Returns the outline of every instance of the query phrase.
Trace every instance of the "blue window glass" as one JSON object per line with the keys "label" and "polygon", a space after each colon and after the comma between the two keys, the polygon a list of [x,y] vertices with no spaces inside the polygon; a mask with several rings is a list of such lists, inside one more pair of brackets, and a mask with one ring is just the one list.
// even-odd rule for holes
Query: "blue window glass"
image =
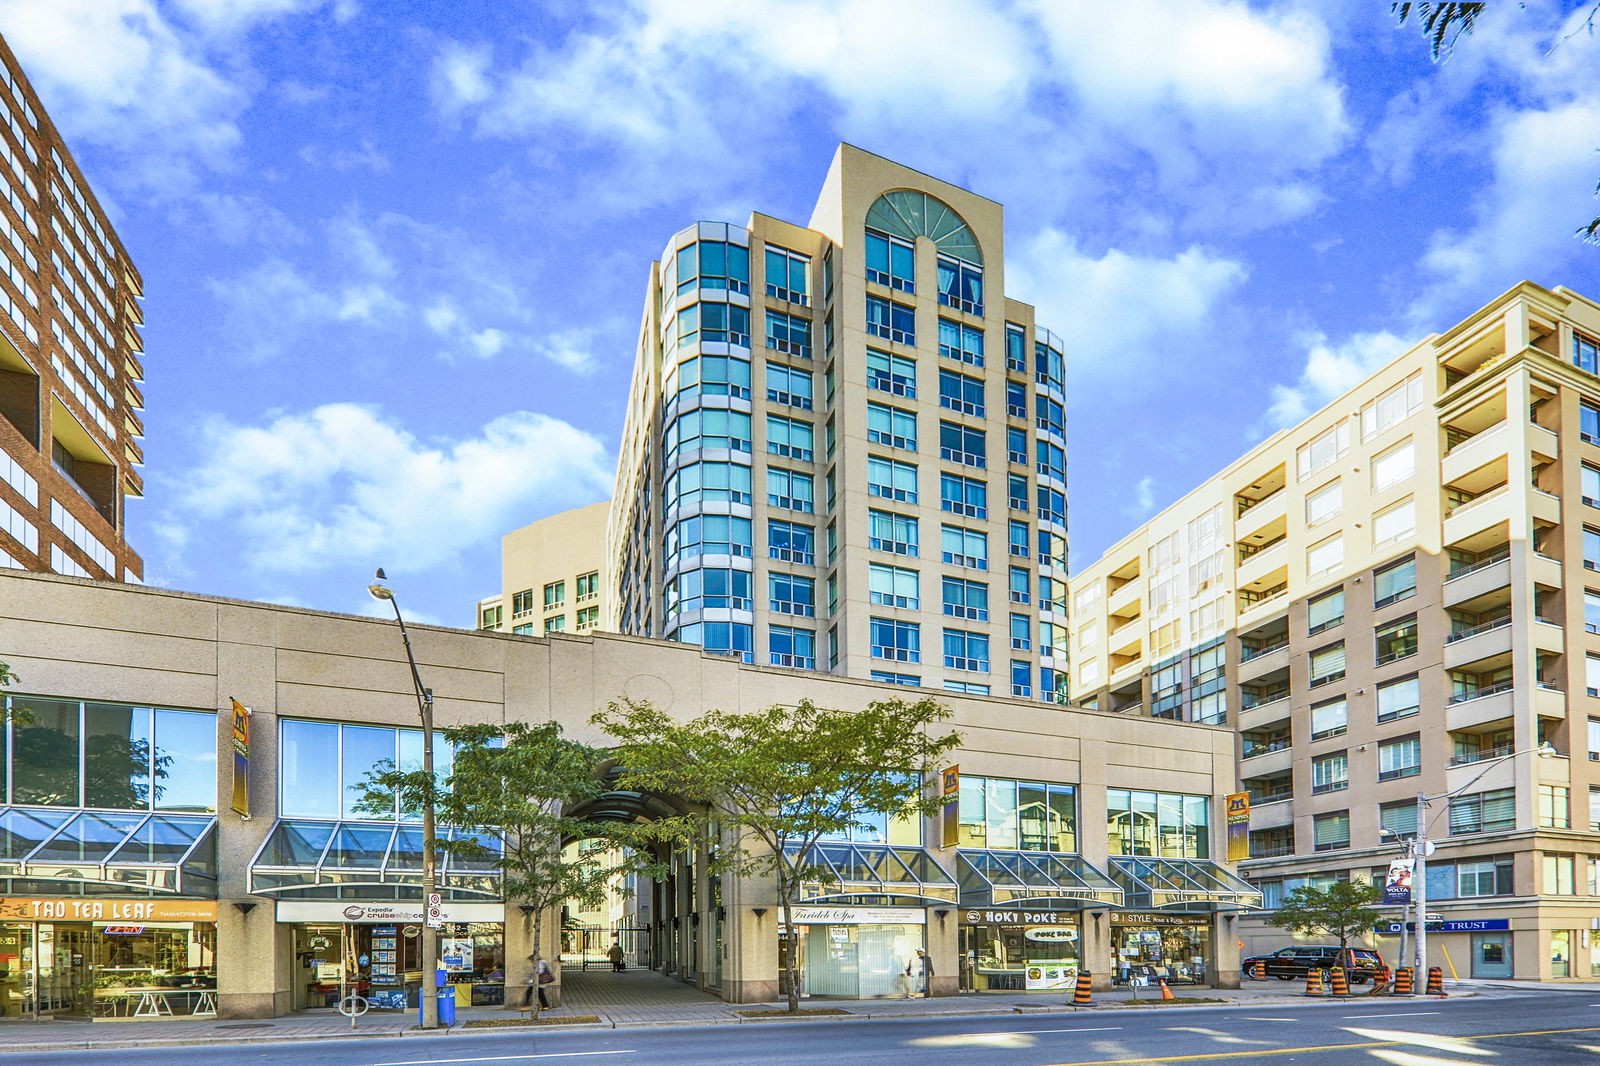
{"label": "blue window glass", "polygon": [[980,367],[984,366],[984,342],[982,329],[942,318],[939,321],[939,350],[941,355]]}
{"label": "blue window glass", "polygon": [[768,415],[766,428],[767,434],[767,453],[803,461],[811,461],[814,453],[813,429],[810,423],[775,415]]}
{"label": "blue window glass", "polygon": [[684,571],[667,583],[665,593],[666,611],[670,614],[685,613],[709,608],[752,610],[751,589],[752,576],[749,571],[727,568],[707,567]]}
{"label": "blue window glass", "polygon": [[1026,431],[1015,427],[1008,427],[1006,431],[1007,437],[1007,457],[1009,462],[1020,465],[1025,465],[1029,462],[1026,443]]}
{"label": "blue window glass", "polygon": [[747,504],[751,502],[751,467],[727,462],[698,462],[688,464],[672,473],[666,480],[664,493],[668,506],[696,507],[705,502],[730,502]]}
{"label": "blue window glass", "polygon": [[867,413],[867,435],[869,442],[912,451],[917,450],[917,424],[916,413],[869,401]]}
{"label": "blue window glass", "polygon": [[1026,389],[1021,383],[1009,381],[1006,384],[1006,408],[1007,416],[1013,418],[1025,418],[1027,414],[1026,395]]}
{"label": "blue window glass", "polygon": [[767,398],[771,402],[805,410],[813,409],[813,376],[811,372],[768,361],[766,365],[766,376]]}
{"label": "blue window glass", "polygon": [[733,356],[717,355],[699,355],[681,362],[675,369],[676,387],[669,379],[668,388],[674,390],[679,400],[702,395],[719,396],[731,396],[744,399],[750,399],[751,373],[749,362]]}
{"label": "blue window glass", "polygon": [[769,574],[769,607],[772,612],[808,617],[815,616],[815,584],[813,578],[777,573]]}
{"label": "blue window glass", "polygon": [[919,554],[918,527],[916,518],[872,509],[869,513],[869,547],[876,550],[915,557]]}
{"label": "blue window glass", "polygon": [[1065,450],[1058,445],[1046,440],[1037,440],[1036,445],[1036,469],[1039,474],[1051,477],[1061,482],[1065,483]]}
{"label": "blue window glass", "polygon": [[964,414],[980,417],[985,416],[984,388],[982,380],[952,371],[941,369],[939,373],[940,393],[940,406]]}
{"label": "blue window glass", "polygon": [[989,616],[988,597],[988,588],[986,584],[947,576],[942,578],[943,604],[943,614],[950,616],[986,622]]}
{"label": "blue window glass", "polygon": [[1013,696],[1025,698],[1032,697],[1032,672],[1031,665],[1025,661],[1013,661],[1011,663],[1011,687]]}
{"label": "blue window glass", "polygon": [[983,285],[981,268],[949,256],[940,255],[937,259],[937,266],[939,285],[939,300],[941,304],[953,307],[970,314],[981,315],[983,311]]}
{"label": "blue window glass", "polygon": [[1062,404],[1045,396],[1036,396],[1036,426],[1041,430],[1064,436],[1064,409]]}
{"label": "blue window glass", "polygon": [[909,398],[916,397],[915,361],[911,358],[878,351],[868,348],[867,353],[867,381],[870,388]]}
{"label": "blue window glass", "polygon": [[689,560],[705,554],[724,554],[748,558],[752,553],[752,526],[750,518],[728,515],[692,515],[668,526],[666,551],[673,565],[682,560]]}
{"label": "blue window glass", "polygon": [[669,632],[668,639],[698,645],[710,652],[736,655],[746,663],[753,662],[753,628],[749,623],[707,622],[688,625]]}
{"label": "blue window glass", "polygon": [[1009,615],[1010,631],[1010,643],[1013,650],[1027,651],[1031,649],[1031,625],[1027,615],[1013,613]]}
{"label": "blue window glass", "polygon": [[1008,506],[1014,510],[1026,511],[1029,505],[1028,494],[1028,485],[1026,477],[1010,473],[1007,478],[1008,498]]}
{"label": "blue window glass", "polygon": [[915,293],[915,254],[913,245],[909,242],[868,229],[865,235],[866,276],[869,281],[909,293]]}
{"label": "blue window glass", "polygon": [[1030,573],[1026,568],[1013,566],[1009,570],[1009,597],[1012,602],[1026,604],[1031,603],[1031,593]]}
{"label": "blue window glass", "polygon": [[984,430],[954,423],[940,421],[940,457],[946,460],[979,468],[986,468],[986,447]]}
{"label": "blue window glass", "polygon": [[953,513],[976,518],[986,518],[988,512],[986,502],[986,485],[984,481],[941,472],[941,509]]}
{"label": "blue window glass", "polygon": [[677,251],[677,292],[682,295],[697,287],[704,289],[719,289],[749,294],[749,251],[745,246],[729,242],[711,241],[699,241]]}
{"label": "blue window glass", "polygon": [[676,315],[676,323],[679,347],[700,343],[723,343],[749,347],[749,309],[737,305],[711,302],[700,302],[679,310]]}
{"label": "blue window glass", "polygon": [[987,535],[981,532],[944,525],[941,529],[941,540],[942,562],[977,569],[988,569]]}
{"label": "blue window glass", "polygon": [[909,686],[918,686],[922,683],[919,676],[900,673],[874,670],[870,672],[870,680]]}
{"label": "blue window glass", "polygon": [[1584,440],[1590,443],[1600,443],[1600,407],[1587,402],[1580,402],[1580,431]]}
{"label": "blue window glass", "polygon": [[807,303],[809,258],[798,253],[768,244],[765,251],[765,275],[767,295],[792,303],[802,304]]}
{"label": "blue window glass", "polygon": [[766,331],[765,342],[770,349],[803,358],[811,357],[811,327],[808,319],[767,309],[764,313]]}
{"label": "blue window glass", "polygon": [[903,344],[912,345],[916,344],[915,313],[913,308],[869,295],[866,300],[866,327],[868,334]]}
{"label": "blue window glass", "polygon": [[1580,369],[1592,373],[1600,373],[1600,345],[1593,339],[1582,334],[1574,332],[1573,337],[1573,364]]}
{"label": "blue window glass", "polygon": [[1048,386],[1058,391],[1064,391],[1064,357],[1061,352],[1046,344],[1035,342],[1035,360],[1036,380],[1039,384]]}
{"label": "blue window glass", "polygon": [[771,519],[768,523],[768,553],[770,558],[808,565],[815,564],[815,536],[813,527],[793,522]]}
{"label": "blue window glass", "polygon": [[815,633],[811,630],[773,624],[768,627],[770,664],[809,670],[815,668]]}
{"label": "blue window glass", "polygon": [[666,453],[669,461],[680,451],[691,451],[701,449],[718,449],[750,452],[751,416],[747,413],[720,408],[695,408],[678,415],[667,428]]}
{"label": "blue window glass", "polygon": [[943,632],[944,654],[944,664],[945,668],[986,673],[989,669],[989,637],[985,634],[946,628]]}
{"label": "blue window glass", "polygon": [[1015,520],[1011,520],[1008,527],[1009,555],[1027,558],[1031,550],[1029,528],[1026,523]]}
{"label": "blue window glass", "polygon": [[811,475],[777,468],[769,468],[766,475],[768,505],[808,513],[814,512],[814,481]]}
{"label": "blue window glass", "polygon": [[889,619],[871,618],[869,624],[869,637],[872,657],[914,663],[920,662],[920,626],[916,623]]}
{"label": "blue window glass", "polygon": [[1025,373],[1027,368],[1026,359],[1026,348],[1025,333],[1022,327],[1008,323],[1006,329],[1006,362],[1008,372],[1014,372]]}
{"label": "blue window glass", "polygon": [[868,491],[869,495],[907,503],[916,503],[918,498],[917,483],[917,468],[914,464],[877,456],[869,456],[867,462]]}
{"label": "blue window glass", "polygon": [[1066,525],[1066,499],[1065,494],[1057,490],[1041,486],[1037,490],[1038,517],[1042,521],[1050,521],[1062,526]]}

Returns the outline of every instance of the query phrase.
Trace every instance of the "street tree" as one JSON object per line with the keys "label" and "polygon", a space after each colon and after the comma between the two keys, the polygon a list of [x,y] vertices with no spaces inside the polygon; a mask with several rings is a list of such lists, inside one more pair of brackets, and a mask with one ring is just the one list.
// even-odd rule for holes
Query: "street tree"
{"label": "street tree", "polygon": [[1381,890],[1372,884],[1356,881],[1335,881],[1323,890],[1309,885],[1298,888],[1287,894],[1281,907],[1267,920],[1269,924],[1300,934],[1337,937],[1340,948],[1347,948],[1349,940],[1370,931],[1381,916],[1372,906],[1382,895]]}
{"label": "street tree", "polygon": [[[1419,26],[1428,39],[1431,57],[1436,64],[1447,60],[1460,36],[1472,34],[1489,5],[1481,2],[1464,3],[1421,3],[1397,2],[1391,4],[1391,11],[1399,24],[1404,25],[1409,21]],[[1600,244],[1600,215],[1576,232],[1585,242]],[[1593,4],[1577,28],[1568,37],[1582,31],[1594,34],[1596,18],[1600,16],[1600,4]],[[1596,194],[1600,196],[1600,184],[1596,185]]]}
{"label": "street tree", "polygon": [[[545,913],[569,901],[586,908],[604,901],[608,885],[621,874],[621,862],[566,861],[564,845],[598,837],[614,846],[604,851],[621,856],[628,841],[627,828],[618,822],[589,819],[577,812],[607,788],[596,774],[603,752],[564,736],[558,722],[501,724],[475,724],[438,730],[454,750],[448,776],[428,775],[418,768],[385,764],[370,772],[360,784],[359,810],[375,816],[393,817],[397,806],[403,817],[415,817],[431,799],[439,825],[477,831],[435,841],[438,851],[465,859],[490,862],[501,872],[503,897],[532,907],[525,920],[536,954],[541,948]],[[537,1018],[537,997],[530,994],[530,1004]],[[485,844],[485,837],[502,845],[498,848]]]}
{"label": "street tree", "polygon": [[[737,875],[772,877],[784,926],[791,929],[796,892],[803,883],[831,879],[812,854],[818,842],[867,825],[869,818],[934,816],[946,802],[933,785],[938,763],[961,742],[959,733],[938,731],[951,712],[933,699],[875,701],[859,712],[822,708],[808,700],[746,713],[713,710],[691,721],[678,721],[647,703],[624,701],[592,719],[620,743],[615,751],[622,788],[677,796],[691,804],[690,814],[656,820],[648,828],[658,842],[682,848],[710,841],[717,870]],[[799,1013],[799,988],[793,951],[784,960],[789,1013]]]}

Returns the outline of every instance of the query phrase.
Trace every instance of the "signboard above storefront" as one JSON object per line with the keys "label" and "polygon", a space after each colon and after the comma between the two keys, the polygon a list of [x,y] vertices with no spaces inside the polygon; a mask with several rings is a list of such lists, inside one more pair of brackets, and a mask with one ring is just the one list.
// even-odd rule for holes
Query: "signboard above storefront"
{"label": "signboard above storefront", "polygon": [[[423,908],[421,902],[369,902],[355,903],[335,901],[278,901],[276,906],[278,922],[315,922],[392,924],[423,921]],[[447,901],[442,904],[442,922],[504,922],[505,906],[499,903],[464,903]]]}
{"label": "signboard above storefront", "polygon": [[[1504,931],[1510,931],[1510,919],[1452,920],[1430,920],[1426,921],[1426,930],[1431,933],[1437,932],[1448,933]],[[1402,923],[1397,921],[1379,924],[1376,928],[1376,932],[1386,935],[1396,935],[1401,931]],[[1407,931],[1415,931],[1415,922],[1407,922],[1403,924]]]}
{"label": "signboard above storefront", "polygon": [[927,912],[920,908],[884,907],[837,907],[808,905],[792,907],[793,925],[854,925],[877,924],[921,925],[926,924]]}
{"label": "signboard above storefront", "polygon": [[960,919],[963,924],[972,925],[978,924],[1027,926],[1062,925],[1077,925],[1079,912],[1075,910],[1041,910],[981,909],[961,909]]}
{"label": "signboard above storefront", "polygon": [[217,905],[216,901],[179,899],[155,899],[125,900],[97,898],[0,898],[0,921],[96,921],[128,925],[158,922],[217,921]]}
{"label": "signboard above storefront", "polygon": [[1110,926],[1180,926],[1210,923],[1211,916],[1204,913],[1192,913],[1128,912],[1113,911],[1110,915]]}

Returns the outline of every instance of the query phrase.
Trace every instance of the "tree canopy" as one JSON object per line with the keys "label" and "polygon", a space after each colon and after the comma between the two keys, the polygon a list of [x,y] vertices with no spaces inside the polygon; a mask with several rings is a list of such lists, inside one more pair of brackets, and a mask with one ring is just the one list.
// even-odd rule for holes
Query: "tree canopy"
{"label": "tree canopy", "polygon": [[[831,876],[814,862],[812,849],[824,839],[867,834],[883,816],[919,819],[939,812],[945,801],[931,785],[939,762],[961,742],[959,733],[936,731],[951,713],[941,703],[926,699],[876,701],[859,712],[822,708],[808,700],[744,713],[713,710],[691,721],[679,721],[646,703],[622,702],[595,716],[594,722],[616,738],[621,788],[674,795],[697,805],[690,814],[655,821],[648,829],[659,842],[688,847],[712,837],[717,868],[747,876],[772,876],[785,926],[792,928],[792,910],[799,885]],[[785,964],[789,1011],[798,1012],[799,989],[792,951]]]}
{"label": "tree canopy", "polygon": [[1381,915],[1371,905],[1381,897],[1381,889],[1371,884],[1355,881],[1336,881],[1324,889],[1308,886],[1295,889],[1286,895],[1283,905],[1267,920],[1269,924],[1300,934],[1336,937],[1341,948],[1348,946],[1349,940],[1371,931]]}
{"label": "tree canopy", "polygon": [[615,864],[565,861],[562,847],[570,841],[599,837],[620,845],[628,843],[627,827],[613,821],[597,821],[574,814],[607,788],[596,772],[604,752],[564,736],[558,722],[481,724],[439,729],[439,734],[455,748],[449,775],[441,780],[415,767],[382,766],[365,777],[358,806],[365,813],[392,818],[397,798],[400,810],[413,817],[431,798],[439,825],[482,830],[481,836],[501,842],[500,851],[469,835],[434,841],[438,850],[464,858],[492,862],[501,873],[503,898],[531,905],[530,932],[536,952],[541,942],[545,912],[571,900],[583,905],[597,905],[620,870]]}

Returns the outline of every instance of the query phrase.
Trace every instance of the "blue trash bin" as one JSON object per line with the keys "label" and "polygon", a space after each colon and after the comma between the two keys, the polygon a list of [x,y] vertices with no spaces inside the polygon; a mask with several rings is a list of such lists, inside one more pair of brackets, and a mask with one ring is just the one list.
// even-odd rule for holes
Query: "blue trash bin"
{"label": "blue trash bin", "polygon": [[[438,1021],[441,1026],[454,1026],[456,1022],[456,1005],[453,987],[447,983],[447,973],[440,969],[436,974],[436,994],[438,1009]],[[427,991],[419,989],[418,1004],[418,1026],[423,1024],[423,997]]]}

